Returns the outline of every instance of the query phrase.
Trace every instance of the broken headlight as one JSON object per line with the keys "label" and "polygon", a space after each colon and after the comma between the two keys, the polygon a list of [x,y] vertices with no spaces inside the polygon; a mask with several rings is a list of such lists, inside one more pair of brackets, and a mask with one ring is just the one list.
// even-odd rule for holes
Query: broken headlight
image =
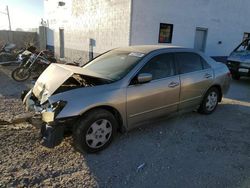
{"label": "broken headlight", "polygon": [[55,117],[60,113],[67,103],[66,101],[58,101],[52,104],[52,109],[55,114]]}
{"label": "broken headlight", "polygon": [[54,103],[49,107],[48,107],[44,110],[41,112],[42,116],[42,119],[43,121],[48,123],[54,121],[54,120],[56,117],[62,110],[65,106],[67,102],[63,101],[59,101]]}

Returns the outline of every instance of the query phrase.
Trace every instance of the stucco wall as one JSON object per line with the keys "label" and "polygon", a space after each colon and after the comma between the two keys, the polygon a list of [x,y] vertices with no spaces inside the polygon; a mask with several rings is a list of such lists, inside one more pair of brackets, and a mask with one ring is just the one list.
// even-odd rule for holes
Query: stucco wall
{"label": "stucco wall", "polygon": [[[244,32],[250,32],[250,24],[247,20],[250,16],[249,8],[250,4],[250,0],[219,0],[161,0],[132,0],[133,4],[132,19],[131,45],[148,44],[158,44],[159,27],[160,23],[167,23],[174,24],[172,43],[174,45],[178,45],[193,48],[194,46],[194,40],[196,27],[208,28],[208,34],[205,52],[211,56],[227,56],[239,43],[242,40]],[[222,40],[222,45],[217,43]]]}
{"label": "stucco wall", "polygon": [[55,45],[56,54],[58,54],[59,44],[59,27],[64,28],[64,32],[65,54],[67,58],[76,59],[80,56],[86,58],[89,47],[89,39],[95,39],[94,52],[98,54],[119,46],[125,46],[129,45],[130,11],[130,0],[100,0],[96,1],[88,0],[65,0],[65,6],[61,7],[58,6],[57,1],[47,0],[49,1],[44,1],[45,9],[45,14],[49,22],[49,26],[54,32],[53,42],[49,40],[49,43]]}

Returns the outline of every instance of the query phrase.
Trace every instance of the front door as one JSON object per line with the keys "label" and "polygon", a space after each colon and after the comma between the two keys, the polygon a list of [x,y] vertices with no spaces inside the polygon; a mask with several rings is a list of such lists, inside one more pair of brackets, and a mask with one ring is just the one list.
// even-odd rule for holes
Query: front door
{"label": "front door", "polygon": [[196,28],[195,38],[194,45],[194,49],[196,49],[196,50],[204,52],[205,50],[206,45],[207,33],[207,29],[203,28]]}
{"label": "front door", "polygon": [[127,108],[128,124],[129,128],[136,126],[140,122],[148,120],[177,110],[178,102],[179,102],[180,84],[179,76],[175,73],[174,58],[173,54],[166,54],[168,53],[158,55],[153,58],[141,69],[137,75],[141,73],[148,73],[152,74],[152,81],[142,84],[138,84],[131,82],[127,89]]}

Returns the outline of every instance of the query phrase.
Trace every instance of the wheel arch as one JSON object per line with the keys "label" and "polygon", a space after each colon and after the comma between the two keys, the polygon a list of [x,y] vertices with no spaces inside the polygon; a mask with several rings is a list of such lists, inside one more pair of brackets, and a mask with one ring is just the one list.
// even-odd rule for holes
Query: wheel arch
{"label": "wheel arch", "polygon": [[207,89],[207,90],[204,95],[204,97],[207,92],[208,91],[212,88],[214,88],[218,89],[219,93],[219,100],[217,101],[221,102],[222,100],[223,94],[222,93],[222,89],[220,85],[219,84],[215,84],[211,86]]}
{"label": "wheel arch", "polygon": [[92,111],[99,109],[104,109],[108,111],[113,115],[114,115],[115,119],[117,120],[118,126],[118,130],[121,132],[125,132],[126,128],[124,124],[122,116],[120,112],[115,108],[111,106],[107,105],[99,105],[101,106],[96,106],[89,109],[83,112],[80,116],[84,116],[86,114],[91,112]]}

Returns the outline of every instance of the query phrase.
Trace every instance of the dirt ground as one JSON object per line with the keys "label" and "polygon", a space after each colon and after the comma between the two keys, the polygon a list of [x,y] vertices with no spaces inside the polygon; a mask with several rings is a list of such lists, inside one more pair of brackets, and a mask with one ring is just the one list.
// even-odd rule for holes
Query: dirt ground
{"label": "dirt ground", "polygon": [[176,116],[166,120],[155,122],[125,134],[119,135],[107,149],[97,154],[81,154],[75,151],[72,146],[72,139],[69,137],[64,140],[62,144],[53,149],[47,149],[39,145],[39,130],[27,123],[5,125],[4,121],[24,112],[19,96],[22,89],[30,87],[30,83],[17,83],[11,79],[9,67],[0,67],[0,187],[127,187],[188,187],[192,188],[199,187],[250,187],[250,79],[243,79],[239,81],[233,81],[229,93],[224,97],[223,101],[212,115],[206,116],[194,112]]}

